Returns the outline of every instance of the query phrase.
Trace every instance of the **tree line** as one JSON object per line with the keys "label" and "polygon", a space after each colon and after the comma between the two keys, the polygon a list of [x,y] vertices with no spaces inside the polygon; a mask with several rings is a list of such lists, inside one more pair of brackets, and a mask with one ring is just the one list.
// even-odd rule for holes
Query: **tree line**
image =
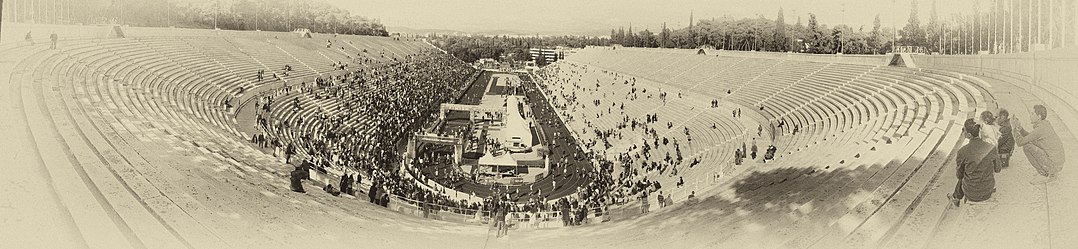
{"label": "tree line", "polygon": [[1072,1],[1031,0],[1027,1],[990,0],[988,6],[982,6],[979,1],[973,1],[967,13],[955,14],[946,20],[937,15],[936,0],[933,0],[928,25],[922,25],[918,15],[918,0],[910,3],[911,13],[906,23],[897,30],[882,25],[878,13],[871,26],[852,27],[847,25],[828,26],[819,22],[814,14],[809,13],[807,23],[803,24],[799,17],[793,25],[785,23],[781,7],[773,21],[762,16],[732,20],[701,20],[688,27],[677,29],[662,28],[657,32],[619,28],[610,30],[611,43],[629,47],[694,48],[707,47],[730,50],[815,53],[876,54],[891,52],[894,46],[910,46],[923,48],[924,53],[967,54],[983,51],[994,53],[1030,51],[1035,44],[1043,44],[1048,49],[1074,44],[1078,41],[1078,31],[1072,25],[1078,21],[1078,6]]}
{"label": "tree line", "polygon": [[19,22],[48,23],[57,24],[115,24],[148,27],[171,27],[238,30],[290,31],[303,27],[318,33],[332,33],[362,35],[389,36],[389,34],[379,21],[351,14],[348,11],[321,1],[303,0],[252,0],[208,1],[156,0],[6,0],[4,19]]}
{"label": "tree line", "polygon": [[837,25],[832,27],[819,23],[815,15],[810,13],[806,24],[799,19],[792,25],[786,24],[781,7],[774,20],[759,16],[751,18],[715,20],[701,20],[688,27],[677,29],[663,27],[657,34],[647,29],[635,32],[631,28],[627,29],[621,28],[611,30],[611,43],[631,47],[674,48],[709,48],[729,50],[787,52],[865,54],[885,53],[891,49],[892,30],[888,27],[882,27],[878,14],[872,27],[851,27],[847,25]]}

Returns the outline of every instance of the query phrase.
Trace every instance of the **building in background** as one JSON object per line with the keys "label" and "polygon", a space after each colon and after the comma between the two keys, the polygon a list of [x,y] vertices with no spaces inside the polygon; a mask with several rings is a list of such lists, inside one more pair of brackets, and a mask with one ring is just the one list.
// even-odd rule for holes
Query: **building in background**
{"label": "building in background", "polygon": [[530,59],[534,61],[541,65],[556,62],[563,56],[559,56],[559,52],[554,49],[534,48],[529,49]]}

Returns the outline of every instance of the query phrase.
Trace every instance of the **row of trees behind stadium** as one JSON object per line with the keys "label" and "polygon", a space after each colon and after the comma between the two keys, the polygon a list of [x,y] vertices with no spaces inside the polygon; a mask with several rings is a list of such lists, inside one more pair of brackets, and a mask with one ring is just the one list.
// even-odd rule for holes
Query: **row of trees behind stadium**
{"label": "row of trees behind stadium", "polygon": [[736,20],[701,20],[685,28],[674,30],[663,27],[657,34],[649,30],[615,29],[610,30],[611,43],[634,47],[693,48],[707,46],[719,49],[785,52],[865,54],[878,54],[892,51],[892,46],[910,46],[923,47],[926,52],[936,52],[946,54],[966,54],[987,51],[994,53],[1031,51],[1033,44],[1044,44],[1048,49],[1078,42],[1078,34],[1066,34],[1069,25],[1078,20],[1074,1],[1065,1],[1053,4],[1050,0],[1024,1],[991,0],[982,5],[980,1],[973,1],[967,10],[974,13],[957,14],[945,19],[937,15],[936,0],[932,1],[931,11],[927,25],[922,25],[918,17],[918,2],[914,0],[910,6],[912,10],[908,20],[897,32],[891,27],[883,26],[877,13],[872,27],[840,25],[829,27],[818,22],[814,14],[808,14],[807,24],[803,24],[799,16],[793,25],[786,24],[781,7],[774,21],[761,16]]}
{"label": "row of trees behind stadium", "polygon": [[[940,19],[936,10],[936,0],[932,0],[931,11],[927,25],[921,25],[918,16],[917,0],[912,0],[910,17],[899,30],[882,24],[878,14],[871,26],[826,25],[819,22],[814,14],[808,14],[805,24],[800,16],[791,24],[787,24],[780,7],[774,20],[763,17],[736,19],[713,19],[691,22],[689,27],[674,29],[663,28],[657,32],[620,28],[611,30],[609,37],[558,36],[537,38],[483,37],[434,37],[438,46],[466,61],[474,61],[479,58],[503,58],[507,55],[523,59],[528,48],[549,48],[555,46],[576,47],[617,44],[630,47],[693,48],[707,47],[730,50],[818,53],[877,54],[891,52],[894,46],[912,46],[925,48],[925,52],[937,52],[945,54],[964,54],[988,51],[994,53],[1031,51],[1034,44],[1046,44],[1047,49],[1078,42],[1078,32],[1065,33],[1071,23],[1078,23],[1078,9],[1074,1],[1060,1],[1054,5],[1052,0],[1020,1],[992,0],[980,7],[981,1],[973,1],[967,13]],[[217,28],[235,30],[291,31],[297,28],[307,28],[314,32],[384,36],[390,35],[379,21],[351,14],[347,11],[321,1],[303,0],[5,0],[4,17],[7,21],[68,24],[102,24],[106,23],[150,27]]]}
{"label": "row of trees behind stadium", "polygon": [[382,36],[390,35],[379,21],[351,14],[345,10],[322,1],[302,0],[242,0],[220,1],[194,0],[57,0],[51,1],[29,0],[7,0],[4,19],[21,22],[64,24],[116,24],[147,27],[170,27],[239,30],[289,31],[300,28],[306,28],[318,33],[331,33]]}
{"label": "row of trees behind stadium", "polygon": [[558,46],[578,48],[590,45],[606,46],[616,44],[629,47],[676,48],[685,49],[707,47],[730,50],[815,53],[824,54],[840,53],[847,54],[881,54],[891,52],[894,46],[911,46],[923,48],[925,53],[969,54],[987,51],[994,53],[1026,52],[1033,50],[1034,44],[1045,44],[1047,49],[1078,43],[1078,36],[1075,32],[1065,33],[1069,23],[1078,22],[1078,9],[1073,2],[1054,7],[1043,1],[1014,1],[994,0],[987,6],[978,6],[976,0],[971,8],[973,14],[955,14],[947,18],[940,18],[936,9],[936,0],[932,1],[931,11],[927,25],[922,25],[918,16],[918,2],[914,0],[910,6],[912,10],[908,20],[897,30],[882,23],[878,14],[871,26],[852,27],[847,25],[828,26],[819,22],[814,14],[809,13],[806,24],[799,18],[792,24],[786,24],[781,7],[774,21],[759,15],[757,18],[700,20],[680,29],[669,29],[664,26],[658,33],[647,30],[634,31],[632,27],[611,29],[609,37],[558,36],[529,37],[432,35],[435,45],[468,62],[473,62],[480,58],[494,58],[526,61],[528,48],[551,48]]}

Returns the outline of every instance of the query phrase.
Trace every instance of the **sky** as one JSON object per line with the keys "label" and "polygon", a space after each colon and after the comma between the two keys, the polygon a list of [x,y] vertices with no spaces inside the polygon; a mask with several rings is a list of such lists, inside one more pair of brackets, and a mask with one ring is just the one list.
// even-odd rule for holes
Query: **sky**
{"label": "sky", "polygon": [[[896,17],[899,28],[906,23],[909,16],[911,0],[673,0],[464,0],[345,0],[328,2],[348,10],[354,14],[378,19],[390,28],[403,27],[414,29],[432,29],[471,32],[512,31],[527,34],[575,34],[608,35],[611,28],[627,27],[631,24],[635,30],[647,29],[658,31],[664,21],[671,29],[688,26],[690,11],[696,20],[727,17],[736,18],[763,16],[769,19],[775,19],[779,8],[783,7],[786,24],[797,23],[797,16],[801,16],[803,23],[807,23],[809,13],[815,13],[820,23],[831,25],[844,23],[856,28],[863,25],[870,30],[875,14],[880,14],[883,26],[890,26],[892,17]],[[973,1],[981,1],[983,6],[988,6],[987,0],[937,0],[941,19],[959,11],[968,11]],[[919,16],[923,23],[927,23],[932,0],[919,0]]]}

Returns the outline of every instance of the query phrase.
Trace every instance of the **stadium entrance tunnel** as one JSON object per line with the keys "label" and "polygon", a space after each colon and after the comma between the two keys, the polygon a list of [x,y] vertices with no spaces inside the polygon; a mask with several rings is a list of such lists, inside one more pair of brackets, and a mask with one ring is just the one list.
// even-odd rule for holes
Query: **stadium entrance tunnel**
{"label": "stadium entrance tunnel", "polygon": [[909,54],[905,53],[896,53],[892,54],[891,58],[887,66],[898,67],[917,68],[913,58]]}

